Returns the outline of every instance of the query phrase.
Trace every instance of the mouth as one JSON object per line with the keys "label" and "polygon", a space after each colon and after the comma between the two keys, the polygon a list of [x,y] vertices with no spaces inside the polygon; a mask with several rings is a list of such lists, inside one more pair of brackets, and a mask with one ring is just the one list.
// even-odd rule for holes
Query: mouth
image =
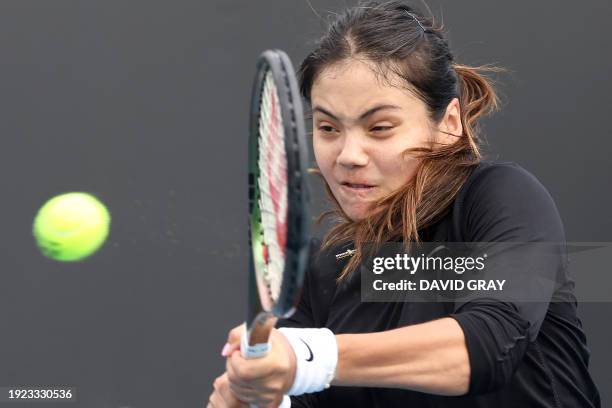
{"label": "mouth", "polygon": [[342,185],[352,188],[357,188],[364,189],[373,187],[374,186],[363,184],[346,183],[342,183]]}
{"label": "mouth", "polygon": [[376,186],[367,184],[360,183],[356,183],[342,182],[343,183],[339,183],[344,187],[345,187],[354,191],[367,191],[372,189]]}

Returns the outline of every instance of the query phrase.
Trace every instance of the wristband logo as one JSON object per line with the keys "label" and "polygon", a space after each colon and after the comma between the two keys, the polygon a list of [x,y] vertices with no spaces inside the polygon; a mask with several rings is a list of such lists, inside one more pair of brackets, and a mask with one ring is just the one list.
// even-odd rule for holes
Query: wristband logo
{"label": "wristband logo", "polygon": [[304,344],[308,350],[310,355],[309,356],[306,360],[308,362],[309,362],[313,361],[314,357],[313,353],[309,345],[301,338],[300,339]]}

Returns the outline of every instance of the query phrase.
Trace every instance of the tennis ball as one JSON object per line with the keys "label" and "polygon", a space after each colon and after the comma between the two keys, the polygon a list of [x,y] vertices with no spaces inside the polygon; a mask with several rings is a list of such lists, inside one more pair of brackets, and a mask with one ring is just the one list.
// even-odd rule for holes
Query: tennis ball
{"label": "tennis ball", "polygon": [[56,196],[47,201],[39,210],[34,220],[33,227],[33,233],[37,244],[43,254],[48,257],[60,261],[77,261],[88,257],[101,247],[108,235],[110,224],[110,215],[107,209],[97,198],[90,194],[79,192],[72,192]]}

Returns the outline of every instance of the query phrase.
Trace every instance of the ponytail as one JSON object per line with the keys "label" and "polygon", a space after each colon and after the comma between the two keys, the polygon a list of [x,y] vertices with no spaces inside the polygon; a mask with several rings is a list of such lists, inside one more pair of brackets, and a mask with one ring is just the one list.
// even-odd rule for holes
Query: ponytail
{"label": "ponytail", "polygon": [[458,64],[453,64],[459,80],[459,99],[461,110],[461,117],[464,133],[472,143],[478,144],[479,138],[478,119],[499,108],[499,100],[494,88],[491,80],[483,73],[498,72],[502,71],[501,67],[485,66],[474,67]]}

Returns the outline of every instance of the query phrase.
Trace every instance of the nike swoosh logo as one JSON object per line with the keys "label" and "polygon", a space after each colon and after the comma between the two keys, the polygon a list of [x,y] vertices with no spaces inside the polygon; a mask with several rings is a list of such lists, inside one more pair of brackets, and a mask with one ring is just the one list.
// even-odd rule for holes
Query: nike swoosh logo
{"label": "nike swoosh logo", "polygon": [[309,362],[313,360],[314,356],[312,351],[308,344],[301,338],[300,339],[304,344],[307,348],[310,354],[309,358],[306,359],[307,362]]}

